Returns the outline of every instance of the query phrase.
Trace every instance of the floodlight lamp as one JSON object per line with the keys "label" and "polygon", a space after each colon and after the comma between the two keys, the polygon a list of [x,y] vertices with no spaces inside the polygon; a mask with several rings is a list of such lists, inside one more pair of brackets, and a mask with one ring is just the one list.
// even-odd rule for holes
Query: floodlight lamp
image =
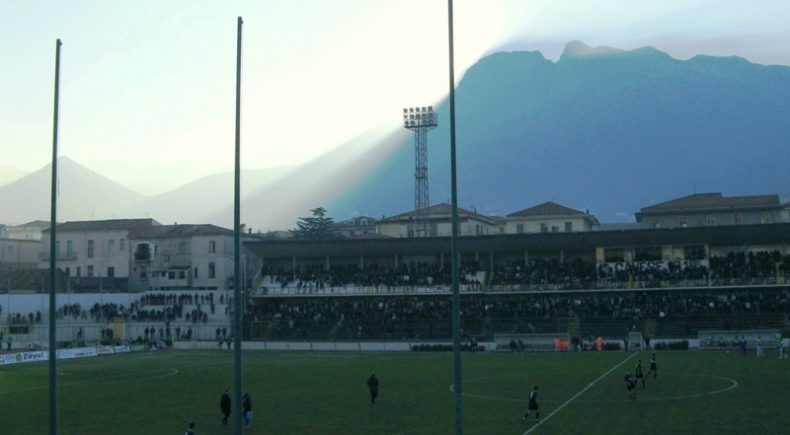
{"label": "floodlight lamp", "polygon": [[433,108],[432,106],[428,106],[428,110],[431,112],[433,112]]}
{"label": "floodlight lamp", "polygon": [[404,113],[408,112],[408,110],[409,109],[405,108],[403,110]]}

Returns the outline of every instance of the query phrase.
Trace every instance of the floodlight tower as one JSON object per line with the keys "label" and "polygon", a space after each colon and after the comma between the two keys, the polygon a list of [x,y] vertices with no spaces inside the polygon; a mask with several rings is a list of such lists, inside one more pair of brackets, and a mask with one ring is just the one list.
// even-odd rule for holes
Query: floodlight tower
{"label": "floodlight tower", "polygon": [[437,117],[431,105],[426,107],[403,108],[403,120],[405,128],[414,131],[415,139],[415,210],[416,216],[414,224],[414,235],[418,237],[428,235],[428,229],[424,214],[426,209],[430,206],[429,195],[427,155],[427,132],[438,126]]}

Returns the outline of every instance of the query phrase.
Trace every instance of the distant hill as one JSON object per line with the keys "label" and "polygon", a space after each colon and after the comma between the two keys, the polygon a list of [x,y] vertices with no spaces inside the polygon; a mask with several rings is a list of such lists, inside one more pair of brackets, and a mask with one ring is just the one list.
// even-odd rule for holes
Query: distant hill
{"label": "distant hill", "polygon": [[[232,211],[234,196],[234,172],[226,172],[206,176],[177,188],[158,195],[146,198],[125,208],[123,212],[127,215],[143,215],[152,217],[163,223],[185,222],[204,223],[211,223],[228,227],[232,225]],[[289,167],[254,170],[244,170],[241,177],[242,187],[242,199],[246,198],[258,190],[274,183],[290,171]],[[217,215],[218,210],[229,209],[230,213],[223,216]]]}
{"label": "distant hill", "polygon": [[[790,179],[790,67],[756,65],[742,58],[698,56],[683,62],[651,47],[627,51],[607,47],[591,48],[580,42],[571,42],[557,63],[547,60],[538,52],[499,52],[481,59],[464,74],[456,92],[459,190],[459,206],[476,206],[479,213],[503,214],[546,201],[553,201],[578,209],[588,209],[605,223],[633,219],[633,212],[653,203],[701,191],[720,191],[729,195],[771,193],[786,194]],[[402,212],[413,208],[413,143],[410,137],[395,145],[380,145],[395,151],[352,188],[323,204],[339,219],[358,213],[374,216]],[[449,108],[445,101],[437,107],[441,126],[429,133],[429,178],[432,204],[449,200]],[[397,110],[393,112],[393,124],[401,121]]]}
{"label": "distant hill", "polygon": [[[66,157],[59,157],[58,162],[58,221],[89,219],[129,218],[138,217],[120,214],[128,204],[139,202],[144,197]],[[48,220],[50,216],[51,182],[51,163],[41,169],[25,176],[0,188],[0,222],[12,224],[18,224],[34,220]]]}
{"label": "distant hill", "polygon": [[23,177],[28,174],[28,172],[13,166],[0,166],[0,187],[10,183],[19,179]]}

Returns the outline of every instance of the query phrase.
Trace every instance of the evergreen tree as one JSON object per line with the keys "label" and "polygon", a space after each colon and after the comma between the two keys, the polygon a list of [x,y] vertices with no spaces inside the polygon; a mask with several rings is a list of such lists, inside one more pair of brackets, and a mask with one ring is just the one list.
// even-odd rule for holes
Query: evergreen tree
{"label": "evergreen tree", "polygon": [[313,240],[332,239],[337,237],[332,227],[333,223],[333,219],[326,216],[327,211],[322,206],[311,210],[312,216],[308,217],[299,217],[296,223],[296,228],[290,231],[295,239],[308,239]]}

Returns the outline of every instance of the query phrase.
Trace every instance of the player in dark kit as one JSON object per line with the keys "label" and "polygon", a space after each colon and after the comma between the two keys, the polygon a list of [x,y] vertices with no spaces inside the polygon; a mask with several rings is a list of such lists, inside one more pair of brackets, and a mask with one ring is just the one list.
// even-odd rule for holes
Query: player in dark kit
{"label": "player in dark kit", "polygon": [[196,423],[192,422],[188,424],[188,429],[185,433],[185,435],[195,435],[194,430],[195,424]]}
{"label": "player in dark kit", "polygon": [[230,390],[226,389],[221,396],[220,403],[221,412],[223,415],[222,424],[227,426],[228,422],[228,418],[231,412],[231,400],[229,395],[229,391]]}
{"label": "player in dark kit", "polygon": [[646,387],[646,383],[644,377],[641,360],[640,358],[635,368],[635,377],[637,381],[641,381],[643,388]]}
{"label": "player in dark kit", "polygon": [[626,373],[624,379],[628,393],[629,398],[632,400],[636,400],[636,390],[637,382],[635,377],[630,373]]}
{"label": "player in dark kit", "polygon": [[371,404],[375,404],[375,401],[377,397],[378,393],[379,381],[373,373],[367,381],[367,383],[369,390],[371,400]]}
{"label": "player in dark kit", "polygon": [[523,415],[522,420],[524,422],[526,421],[529,415],[530,411],[535,411],[535,419],[536,423],[539,419],[540,415],[537,399],[537,394],[538,386],[534,386],[532,391],[530,393],[528,401],[528,411]]}
{"label": "player in dark kit", "polygon": [[657,377],[657,362],[655,353],[652,353],[650,361],[650,372],[647,374],[653,373],[654,375],[654,379],[658,378]]}

